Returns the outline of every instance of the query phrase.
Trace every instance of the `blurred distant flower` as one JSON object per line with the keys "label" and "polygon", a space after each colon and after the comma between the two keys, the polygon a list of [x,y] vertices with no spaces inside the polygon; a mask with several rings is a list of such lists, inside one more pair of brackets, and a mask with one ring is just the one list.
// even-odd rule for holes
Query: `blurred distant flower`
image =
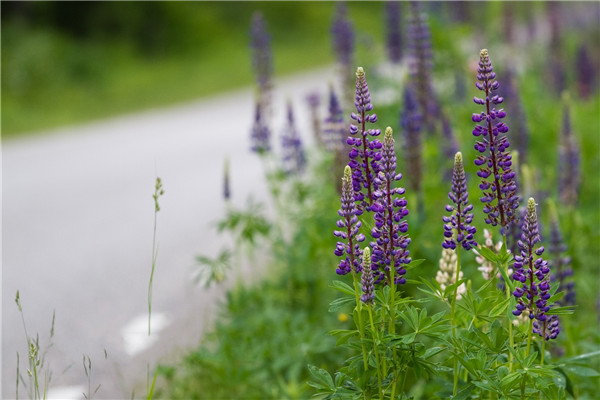
{"label": "blurred distant flower", "polygon": [[[442,256],[439,261],[439,269],[436,275],[436,280],[440,285],[442,291],[446,289],[446,287],[456,283],[457,261],[457,257],[455,251],[445,247],[442,251]],[[455,299],[459,300],[462,298],[462,294],[466,293],[466,287],[463,282],[456,290],[457,294]],[[459,270],[459,281],[463,279],[463,272]]]}
{"label": "blurred distant flower", "polygon": [[385,3],[386,37],[386,42],[389,60],[393,63],[398,63],[402,60],[403,52],[403,43],[401,21],[401,2],[397,1],[390,1]]}
{"label": "blurred distant flower", "polygon": [[407,203],[404,197],[400,197],[405,193],[405,189],[400,187],[394,187],[394,182],[402,179],[402,174],[396,173],[397,161],[395,153],[392,128],[388,127],[385,131],[380,169],[375,180],[377,189],[373,193],[374,202],[370,208],[374,213],[375,226],[371,229],[371,234],[375,241],[371,243],[373,250],[372,260],[376,283],[384,281],[388,284],[391,280],[391,268],[395,268],[394,275],[396,284],[402,284],[407,281],[402,277],[406,272],[404,266],[412,261],[407,248],[411,241],[407,234],[408,224],[404,218],[408,215],[409,211],[406,207]]}
{"label": "blurred distant flower", "polygon": [[511,169],[512,157],[507,150],[509,143],[505,135],[509,128],[502,122],[494,122],[507,116],[503,109],[496,110],[494,106],[503,102],[503,97],[491,94],[501,86],[495,79],[496,75],[491,64],[487,49],[483,49],[480,53],[480,58],[477,77],[476,87],[480,90],[485,92],[485,99],[474,97],[473,101],[477,104],[484,105],[486,111],[473,114],[472,120],[478,123],[473,131],[473,135],[482,139],[475,144],[475,149],[481,153],[475,160],[475,165],[481,167],[477,174],[482,180],[479,186],[484,193],[480,200],[484,203],[484,211],[487,215],[485,222],[493,226],[500,224],[503,230],[515,220],[515,211],[519,205],[519,199],[516,193],[515,174]]}
{"label": "blurred distant flower", "polygon": [[343,109],[347,109],[350,105],[353,77],[352,73],[355,42],[355,35],[353,25],[348,15],[347,6],[345,2],[337,2],[333,19],[330,29],[332,36],[332,43],[334,52],[336,56],[340,79],[342,96]]}
{"label": "blurred distant flower", "polygon": [[[452,159],[459,150],[458,144],[451,125],[446,110],[441,115],[442,127],[442,131],[443,137],[442,146],[444,159]],[[445,169],[445,178],[448,180],[452,179],[452,169]]]}
{"label": "blurred distant flower", "polygon": [[328,151],[337,151],[344,146],[347,133],[347,129],[344,120],[343,112],[340,105],[337,97],[332,87],[330,86],[328,109],[328,113],[325,121],[325,125],[323,131],[323,140],[325,147]]}
{"label": "blurred distant flower", "polygon": [[567,295],[560,301],[565,305],[575,305],[575,289],[573,280],[569,281],[569,277],[573,276],[573,271],[571,267],[571,257],[563,254],[568,249],[564,242],[558,218],[558,215],[553,202],[550,207],[551,210],[549,244],[548,248],[549,252],[549,265],[552,271],[552,279],[559,282],[558,292],[565,291]]}
{"label": "blurred distant flower", "polygon": [[223,191],[223,196],[225,200],[229,200],[231,196],[230,185],[230,173],[229,162],[229,158],[226,158],[224,162]]}
{"label": "blurred distant flower", "polygon": [[361,301],[366,304],[373,304],[374,298],[374,285],[373,272],[371,268],[371,257],[370,248],[366,247],[363,252],[363,258],[362,273],[361,282],[362,290]]}
{"label": "blurred distant flower", "polygon": [[469,203],[466,179],[464,170],[462,153],[457,152],[454,159],[454,166],[451,190],[448,195],[453,204],[447,204],[445,209],[452,215],[441,217],[444,223],[444,241],[442,244],[442,248],[455,250],[457,245],[461,246],[467,251],[476,246],[477,244],[473,237],[477,229],[471,225],[473,218],[473,213],[469,212],[473,210],[473,205]]}
{"label": "blurred distant flower", "polygon": [[503,95],[507,103],[506,107],[509,115],[509,121],[511,125],[511,130],[510,139],[519,154],[521,164],[527,164],[529,149],[529,132],[526,115],[517,87],[517,80],[514,71],[508,69],[506,76],[506,83]]}
{"label": "blurred distant flower", "polygon": [[251,150],[260,154],[268,152],[271,150],[270,141],[270,130],[265,121],[264,120],[264,116],[262,110],[261,111],[262,106],[260,101],[256,101],[255,118],[254,123],[251,130]]}
{"label": "blurred distant flower", "polygon": [[554,89],[556,94],[560,94],[566,87],[566,73],[565,68],[562,42],[563,42],[561,25],[562,13],[560,2],[551,1],[546,3],[550,28],[550,35],[549,48],[547,52],[549,59],[547,63],[547,70],[549,74],[548,84]]}
{"label": "blurred distant flower", "polygon": [[266,23],[261,12],[255,12],[252,17],[250,33],[250,47],[252,51],[252,63],[259,88],[261,93],[267,93],[271,87],[271,80],[273,72],[273,65],[270,35],[267,32]]}
{"label": "blurred distant flower", "polygon": [[[348,164],[353,170],[352,176],[355,195],[355,200],[360,202],[359,211],[362,213],[363,208],[369,211],[370,206],[373,202],[373,193],[377,188],[374,178],[380,170],[379,163],[381,156],[382,143],[376,139],[369,139],[369,136],[374,137],[379,136],[381,132],[379,129],[367,129],[366,122],[373,123],[377,122],[377,117],[375,113],[369,114],[373,109],[371,101],[370,94],[364,71],[362,67],[358,67],[356,74],[356,89],[355,104],[357,112],[352,112],[351,117],[357,124],[350,124],[350,137],[347,138],[347,144],[351,146],[349,154],[350,160]],[[366,189],[366,197],[363,190]]]}
{"label": "blurred distant flower", "polygon": [[348,16],[347,5],[343,2],[337,2],[333,22],[331,27],[331,31],[333,39],[333,48],[337,58],[338,63],[347,66],[351,66],[353,57],[354,47],[354,30],[353,25]]}
{"label": "blurred distant flower", "polygon": [[306,160],[304,151],[301,140],[296,128],[294,119],[293,110],[291,103],[288,103],[287,108],[287,122],[282,137],[282,159],[284,171],[288,174],[295,174],[299,175],[303,173],[306,167]]}
{"label": "blurred distant flower", "polygon": [[580,149],[577,140],[572,131],[570,111],[570,100],[567,94],[563,92],[563,117],[562,126],[559,149],[558,168],[558,172],[559,180],[558,184],[559,196],[561,203],[566,206],[575,206],[578,200],[580,181]]}
{"label": "blurred distant flower", "polygon": [[421,134],[422,118],[413,88],[407,84],[404,90],[404,96],[403,109],[401,115],[401,125],[403,129],[404,146],[404,157],[406,161],[406,172],[408,175],[408,187],[416,193],[420,193],[423,172],[422,163],[422,139]]}
{"label": "blurred distant flower", "polygon": [[533,198],[529,198],[527,208],[527,213],[523,224],[521,240],[519,242],[520,255],[515,255],[514,258],[512,279],[521,283],[515,289],[513,293],[517,301],[516,310],[513,310],[513,314],[517,316],[527,310],[530,319],[535,319],[543,323],[549,317],[545,314],[550,308],[546,301],[551,297],[549,292],[550,288],[549,277],[550,269],[546,261],[541,256],[544,251],[544,246],[534,247],[540,240],[536,210],[536,205]]}
{"label": "blurred distant flower", "polygon": [[315,91],[309,94],[306,98],[306,101],[309,107],[310,112],[311,116],[311,123],[315,140],[318,145],[323,145],[323,136],[321,128],[321,121],[319,115],[319,107],[321,102],[321,98],[319,92]]}
{"label": "blurred distant flower", "polygon": [[410,51],[409,68],[411,76],[411,80],[414,85],[414,90],[419,106],[420,113],[424,118],[424,122],[428,133],[434,132],[437,120],[436,116],[438,112],[437,100],[433,88],[432,83],[433,59],[431,41],[431,36],[426,14],[422,13],[418,2],[410,1],[411,11],[411,17],[408,29],[408,42]]}
{"label": "blurred distant flower", "polygon": [[582,44],[578,47],[575,62],[575,68],[577,85],[579,94],[582,99],[587,99],[596,89],[598,77],[598,69],[595,67],[586,45]]}
{"label": "blurred distant flower", "polygon": [[353,266],[355,272],[360,272],[361,268],[360,263],[361,252],[359,242],[365,241],[365,236],[358,232],[362,224],[357,218],[358,213],[354,199],[354,192],[352,186],[352,173],[350,167],[346,166],[342,180],[342,184],[341,207],[338,213],[341,218],[336,224],[339,229],[334,231],[334,235],[344,241],[338,241],[334,252],[337,257],[344,257],[339,263],[335,273],[341,275],[345,275],[351,272]]}

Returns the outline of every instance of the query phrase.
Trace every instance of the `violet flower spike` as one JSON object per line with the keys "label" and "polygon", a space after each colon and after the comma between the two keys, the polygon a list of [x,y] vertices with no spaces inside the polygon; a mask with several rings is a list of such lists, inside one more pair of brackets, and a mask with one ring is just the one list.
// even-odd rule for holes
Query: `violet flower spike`
{"label": "violet flower spike", "polygon": [[401,2],[397,1],[390,1],[385,3],[386,36],[386,42],[389,60],[396,65],[402,60],[403,52],[403,42],[401,24]]}
{"label": "violet flower spike", "polygon": [[530,319],[535,319],[541,324],[548,320],[546,313],[550,308],[546,301],[551,297],[549,292],[550,288],[549,276],[550,270],[547,262],[541,256],[544,251],[544,246],[535,246],[540,240],[535,200],[529,197],[527,208],[527,213],[523,224],[521,240],[517,243],[521,253],[514,257],[512,280],[518,282],[513,294],[517,301],[516,310],[512,311],[513,315],[518,316],[527,311]]}
{"label": "violet flower spike", "polygon": [[261,94],[265,95],[271,87],[271,78],[273,74],[273,60],[271,46],[271,40],[270,36],[267,32],[266,23],[263,16],[260,12],[253,13],[250,34],[250,47],[252,51],[252,63],[256,76],[257,81]]}
{"label": "violet flower spike", "polygon": [[408,247],[411,241],[407,234],[408,224],[405,218],[410,211],[406,208],[407,202],[404,197],[399,197],[405,194],[405,189],[400,187],[393,188],[393,183],[402,179],[402,174],[396,172],[397,161],[395,155],[393,133],[389,126],[385,131],[381,163],[381,169],[377,176],[376,181],[378,188],[373,194],[375,200],[371,208],[374,213],[375,225],[372,229],[371,234],[375,241],[370,243],[373,249],[372,260],[372,267],[376,283],[384,282],[390,285],[391,277],[391,268],[395,268],[394,277],[395,284],[404,284],[407,280],[403,277],[406,272],[405,265],[411,262]]}
{"label": "violet flower spike", "polygon": [[251,150],[260,154],[266,153],[271,150],[270,139],[270,130],[264,119],[264,114],[262,108],[263,104],[259,101],[257,101],[255,107],[255,118],[254,123],[251,130]]}
{"label": "violet flower spike", "polygon": [[477,174],[482,180],[479,186],[484,193],[480,199],[485,205],[483,210],[487,215],[485,222],[493,226],[500,224],[502,231],[515,220],[515,212],[519,205],[519,199],[516,193],[515,174],[511,169],[512,157],[507,150],[510,145],[505,135],[508,130],[506,123],[496,121],[504,118],[506,114],[503,109],[496,110],[494,106],[502,103],[504,99],[498,95],[494,95],[491,93],[499,88],[499,83],[495,80],[496,76],[489,58],[487,49],[481,49],[476,87],[485,93],[485,98],[474,97],[473,102],[485,106],[485,111],[473,114],[472,121],[478,123],[473,131],[473,135],[482,139],[475,144],[475,149],[481,153],[475,160],[475,165],[481,167]]}
{"label": "violet flower spike", "polygon": [[580,185],[580,150],[575,136],[572,131],[570,108],[570,99],[568,93],[563,93],[563,117],[559,151],[558,175],[559,179],[558,185],[559,197],[562,204],[573,207],[577,204]]}
{"label": "violet flower spike", "polygon": [[287,110],[287,122],[282,137],[282,159],[284,171],[289,175],[293,173],[299,175],[303,173],[306,167],[306,160],[301,140],[296,128],[295,124],[293,111],[291,103],[288,103]]}
{"label": "violet flower spike", "polygon": [[[356,74],[356,89],[355,104],[357,112],[352,112],[351,117],[357,124],[350,124],[350,132],[351,136],[347,138],[347,144],[352,146],[349,155],[350,160],[348,164],[353,171],[352,176],[355,195],[355,200],[360,203],[359,211],[362,213],[363,208],[369,211],[373,201],[373,193],[377,188],[374,178],[380,170],[379,163],[381,156],[382,143],[376,139],[369,139],[369,136],[374,137],[379,136],[381,132],[379,129],[367,129],[366,122],[375,123],[377,119],[376,113],[369,114],[373,109],[364,70],[362,67],[358,67]],[[366,189],[366,197],[363,190]]]}
{"label": "violet flower spike", "polygon": [[404,141],[403,145],[405,152],[406,165],[408,177],[408,181],[407,185],[409,189],[420,194],[423,170],[422,165],[422,139],[421,135],[422,122],[422,118],[413,88],[407,84],[404,90],[404,102],[400,120],[401,125],[403,129],[403,135]]}
{"label": "violet flower spike", "polygon": [[573,276],[573,271],[571,267],[571,257],[564,254],[568,248],[564,242],[556,210],[552,202],[552,208],[550,224],[549,244],[548,248],[550,256],[549,262],[552,272],[551,280],[559,282],[558,291],[566,291],[565,296],[559,301],[564,305],[575,305],[575,295],[576,297],[574,282],[568,279]]}
{"label": "violet flower spike", "polygon": [[447,204],[445,209],[452,215],[441,217],[444,223],[444,235],[445,239],[441,246],[445,249],[450,249],[455,250],[457,245],[461,245],[467,251],[477,246],[474,236],[476,228],[471,225],[473,218],[473,213],[469,212],[473,210],[473,205],[469,203],[466,179],[464,170],[462,153],[457,152],[455,156],[451,190],[448,195],[453,204]]}
{"label": "violet flower spike", "polygon": [[328,114],[325,120],[323,132],[323,140],[326,150],[333,152],[338,151],[345,145],[345,143],[347,128],[344,123],[343,111],[332,87],[330,86],[328,109]]}
{"label": "violet flower spike", "polygon": [[371,268],[371,255],[370,248],[366,247],[363,252],[363,258],[362,271],[361,282],[362,294],[360,298],[363,303],[372,305],[374,302],[375,293],[374,295],[374,285],[373,272]]}
{"label": "violet flower spike", "polygon": [[346,165],[342,182],[341,209],[337,212],[342,218],[335,223],[339,229],[334,231],[334,236],[341,238],[344,242],[338,240],[334,254],[339,257],[344,257],[339,263],[336,272],[339,275],[345,275],[351,272],[353,267],[355,272],[359,273],[361,269],[360,262],[361,252],[359,243],[365,241],[365,236],[359,232],[362,223],[357,218],[358,212],[354,199],[354,193],[352,187],[351,169]]}

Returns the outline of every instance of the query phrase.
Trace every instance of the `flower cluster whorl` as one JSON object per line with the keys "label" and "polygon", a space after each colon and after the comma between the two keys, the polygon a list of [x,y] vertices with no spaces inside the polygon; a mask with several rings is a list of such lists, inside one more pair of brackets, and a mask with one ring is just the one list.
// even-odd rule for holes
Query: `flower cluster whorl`
{"label": "flower cluster whorl", "polygon": [[374,285],[373,272],[371,268],[371,255],[370,248],[366,247],[363,252],[363,260],[361,282],[362,293],[361,297],[361,301],[366,304],[373,304],[374,298]]}
{"label": "flower cluster whorl", "polygon": [[407,281],[402,277],[406,272],[404,265],[410,263],[411,259],[407,248],[411,241],[407,234],[408,228],[408,222],[402,219],[408,215],[407,202],[404,198],[398,197],[405,193],[405,189],[400,187],[392,188],[393,182],[403,179],[401,173],[396,174],[397,159],[395,155],[393,133],[389,126],[385,132],[380,166],[381,168],[375,181],[378,188],[373,194],[374,202],[370,210],[374,212],[375,225],[370,233],[375,240],[371,245],[373,247],[372,266],[375,275],[376,283],[385,282],[389,283],[391,279],[391,267],[395,266],[394,279],[395,284],[402,284]]}
{"label": "flower cluster whorl", "polygon": [[[350,124],[350,133],[352,136],[348,137],[347,142],[352,147],[349,153],[350,161],[348,164],[353,171],[352,176],[353,181],[354,197],[356,201],[360,202],[359,212],[362,213],[363,207],[370,211],[370,205],[373,203],[372,192],[378,188],[374,182],[374,178],[380,170],[379,163],[381,156],[382,143],[376,139],[370,140],[369,136],[375,137],[380,135],[381,131],[378,129],[366,129],[366,122],[374,123],[378,120],[375,113],[369,114],[373,107],[371,102],[370,95],[363,67],[358,67],[356,74],[356,89],[355,104],[357,112],[352,112],[351,117],[357,124]],[[366,189],[366,199],[362,189]]]}
{"label": "flower cluster whorl", "polygon": [[480,58],[477,77],[476,87],[480,90],[485,92],[485,99],[474,97],[474,103],[486,106],[486,111],[473,114],[472,120],[477,123],[484,122],[475,126],[472,134],[476,137],[481,137],[482,141],[477,141],[474,148],[481,153],[475,160],[475,165],[481,167],[477,174],[482,180],[479,186],[484,193],[480,200],[485,204],[484,211],[487,215],[485,222],[493,226],[500,224],[503,229],[515,220],[515,211],[519,206],[516,192],[515,175],[511,168],[512,158],[507,150],[510,145],[505,135],[509,128],[505,123],[496,121],[504,118],[506,114],[503,109],[496,110],[493,105],[501,104],[504,99],[491,93],[499,88],[499,83],[495,80],[496,74],[493,70],[488,54],[487,48],[480,51]]}
{"label": "flower cluster whorl", "polygon": [[476,228],[470,225],[473,219],[473,213],[469,213],[473,210],[473,205],[469,203],[466,179],[464,170],[462,152],[456,152],[455,157],[451,190],[448,195],[449,198],[455,205],[447,204],[445,210],[452,213],[450,216],[443,216],[442,219],[444,223],[444,235],[445,239],[441,246],[445,249],[456,249],[457,244],[462,245],[464,249],[468,251],[477,246],[474,236]]}
{"label": "flower cluster whorl", "polygon": [[533,332],[537,334],[543,338],[547,341],[550,339],[555,339],[558,335],[560,331],[559,325],[559,321],[558,316],[554,315],[550,315],[545,322],[540,322],[534,319],[533,326]]}
{"label": "flower cluster whorl", "polygon": [[341,275],[345,275],[351,272],[353,265],[355,273],[361,271],[360,260],[361,252],[359,242],[365,241],[365,236],[359,232],[362,223],[357,218],[358,213],[353,196],[351,172],[350,168],[346,166],[342,180],[342,184],[341,207],[338,213],[342,218],[336,222],[337,227],[344,230],[335,230],[333,235],[347,241],[347,243],[341,242],[337,242],[336,248],[334,252],[336,256],[341,257],[346,256],[339,263],[335,273]]}
{"label": "flower cluster whorl", "polygon": [[[540,240],[537,218],[534,199],[529,197],[527,208],[527,213],[523,223],[521,239],[517,242],[520,250],[520,255],[515,255],[514,259],[512,279],[521,283],[521,286],[517,286],[513,294],[517,301],[516,309],[511,312],[517,316],[527,309],[530,320],[531,318],[543,323],[549,317],[545,314],[550,308],[546,301],[551,297],[550,292],[549,274],[550,270],[547,263],[541,256],[544,251],[544,246],[534,247]],[[526,299],[522,299],[524,294]]]}

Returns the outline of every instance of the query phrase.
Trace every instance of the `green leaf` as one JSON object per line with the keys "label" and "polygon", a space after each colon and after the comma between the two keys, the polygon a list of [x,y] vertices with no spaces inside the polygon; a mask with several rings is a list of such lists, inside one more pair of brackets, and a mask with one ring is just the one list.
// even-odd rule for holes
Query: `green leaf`
{"label": "green leaf", "polygon": [[424,262],[426,260],[424,259],[419,259],[415,260],[412,260],[410,263],[406,264],[404,268],[408,271],[418,266]]}
{"label": "green leaf", "polygon": [[590,357],[600,356],[600,350],[592,352],[591,352],[565,359],[561,360],[567,363],[571,362],[572,361],[578,361],[583,359],[592,358]]}
{"label": "green leaf", "polygon": [[473,249],[473,251],[477,254],[478,254],[486,259],[491,262],[496,264],[500,262],[500,260],[497,254],[496,254],[491,250],[486,247],[481,247],[483,248]]}
{"label": "green leaf", "polygon": [[579,376],[589,377],[593,377],[600,376],[599,372],[591,368],[587,367],[572,365],[568,365],[563,367],[565,371],[572,373]]}
{"label": "green leaf", "polygon": [[566,306],[562,307],[558,307],[552,308],[548,311],[547,310],[546,315],[569,315],[574,313],[574,310],[572,306]]}
{"label": "green leaf", "polygon": [[334,280],[330,286],[330,287],[349,295],[354,296],[355,296],[355,292],[353,288],[344,282],[338,280]]}
{"label": "green leaf", "polygon": [[335,386],[332,378],[330,374],[325,370],[317,367],[313,365],[309,365],[308,367],[310,375],[314,380],[308,382],[309,385],[318,389],[326,389],[330,391],[335,391]]}
{"label": "green leaf", "polygon": [[506,310],[515,297],[511,296],[510,298],[504,300],[492,308],[489,315],[493,318],[497,318],[501,316]]}
{"label": "green leaf", "polygon": [[562,298],[566,293],[565,291],[561,291],[561,292],[556,293],[547,300],[547,304],[552,304],[556,302]]}
{"label": "green leaf", "polygon": [[344,297],[336,299],[330,303],[330,306],[328,310],[330,312],[335,312],[339,310],[345,306],[349,304],[354,305],[355,301],[355,297]]}

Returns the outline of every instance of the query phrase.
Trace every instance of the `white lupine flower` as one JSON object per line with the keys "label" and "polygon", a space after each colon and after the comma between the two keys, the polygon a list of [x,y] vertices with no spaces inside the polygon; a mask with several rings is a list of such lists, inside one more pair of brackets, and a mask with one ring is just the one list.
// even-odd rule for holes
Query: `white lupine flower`
{"label": "white lupine flower", "polygon": [[[450,249],[443,249],[441,258],[439,261],[439,269],[436,276],[436,281],[439,283],[442,290],[456,282],[457,257],[454,250]],[[457,289],[457,295],[456,299],[459,300],[462,298],[462,294],[466,293],[466,287],[463,282]],[[459,274],[459,280],[463,279],[462,270]]]}

